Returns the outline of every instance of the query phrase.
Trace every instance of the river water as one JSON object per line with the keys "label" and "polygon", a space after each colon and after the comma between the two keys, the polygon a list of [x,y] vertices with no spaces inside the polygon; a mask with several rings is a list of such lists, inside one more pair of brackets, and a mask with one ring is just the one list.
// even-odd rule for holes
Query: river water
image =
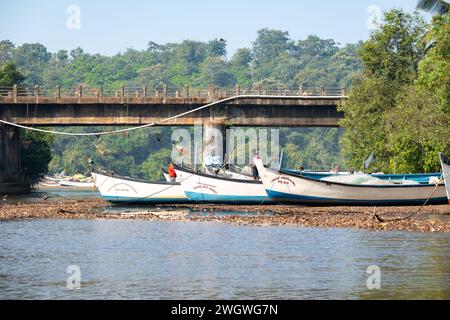
{"label": "river water", "polygon": [[[450,298],[449,233],[376,232],[356,230],[285,227],[241,227],[217,223],[136,221],[132,220],[26,220],[0,223],[0,298],[37,299],[141,299],[256,299],[292,299],[441,298]],[[66,279],[71,275],[65,272],[70,265],[79,266],[81,274],[81,289],[67,289]],[[367,268],[373,265],[380,267],[380,290],[367,288]]]}
{"label": "river water", "polygon": [[[280,226],[240,226],[209,222],[168,222],[125,220],[24,220],[0,222],[0,299],[391,299],[450,299],[450,233],[380,232],[362,230],[312,228]],[[72,289],[74,275],[67,272],[79,269],[80,289]],[[380,289],[368,289],[368,284],[380,284]],[[380,273],[366,273],[369,267]]]}

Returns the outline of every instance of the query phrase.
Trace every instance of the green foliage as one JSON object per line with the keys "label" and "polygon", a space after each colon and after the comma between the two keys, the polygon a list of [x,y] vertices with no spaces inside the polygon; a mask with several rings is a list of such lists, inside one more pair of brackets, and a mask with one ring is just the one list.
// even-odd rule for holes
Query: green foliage
{"label": "green foliage", "polygon": [[377,163],[377,169],[386,171],[389,170],[389,160],[391,155],[386,148],[386,132],[383,126],[383,114],[395,105],[395,96],[400,87],[394,83],[383,79],[373,78],[369,78],[354,86],[348,95],[348,99],[342,102],[339,109],[345,113],[345,117],[341,120],[340,124],[345,130],[342,140],[343,152],[348,164],[358,170],[361,169],[363,163],[372,152],[376,155]]}
{"label": "green foliage", "polygon": [[412,85],[403,89],[397,97],[397,105],[386,113],[384,121],[387,138],[387,143],[386,148],[391,151],[392,155],[390,159],[390,167],[398,172],[436,172],[440,171],[439,152],[450,153],[450,136],[447,129],[450,128],[450,113],[444,112],[440,109],[439,98],[430,91]]}
{"label": "green foliage", "polygon": [[150,179],[157,179],[162,180],[164,179],[163,175],[162,170],[167,168],[168,162],[170,159],[171,149],[167,148],[163,148],[159,150],[150,154],[145,162],[143,162],[141,166],[141,170],[144,174],[145,178]]}
{"label": "green foliage", "polygon": [[289,33],[278,30],[270,30],[265,28],[258,31],[256,40],[253,45],[253,52],[256,64],[258,65],[266,63],[273,63],[275,59],[272,59],[282,53],[290,50],[294,48],[294,43],[289,37]]}
{"label": "green foliage", "polygon": [[[50,146],[53,141],[53,136],[51,135],[34,132],[29,132],[25,133],[24,130],[21,130],[19,139],[21,142],[25,140],[25,144],[29,142],[31,143],[25,147],[24,143],[20,145],[20,162],[22,179],[27,183],[32,185],[37,184],[42,177],[48,172],[48,165],[52,158]],[[11,62],[8,62],[0,66],[0,86],[11,86],[15,84],[21,84],[25,78],[17,69],[15,64]],[[0,46],[12,48],[8,43],[2,42]],[[3,57],[6,55],[3,52]]]}
{"label": "green foliage", "polygon": [[233,73],[228,70],[227,65],[221,58],[217,57],[208,57],[201,66],[200,77],[201,81],[200,84],[211,84],[215,86],[222,87],[230,87],[236,83]]}
{"label": "green foliage", "polygon": [[15,45],[9,40],[2,40],[4,41],[0,41],[0,64],[2,64],[4,63],[12,60],[13,54],[15,47]]}
{"label": "green foliage", "polygon": [[424,31],[422,19],[415,15],[410,15],[395,9],[385,14],[385,23],[371,35],[370,39],[362,46],[360,53],[364,68],[364,76],[360,82],[354,85],[347,100],[340,104],[340,109],[346,114],[340,125],[346,130],[342,139],[343,152],[348,160],[348,164],[358,168],[372,151],[376,160],[372,169],[388,172],[426,172],[439,170],[438,152],[450,152],[448,99],[449,81],[449,47],[448,43],[449,29],[448,16],[434,17],[431,31],[436,40],[436,45],[420,60],[423,55],[424,44],[422,38]]}
{"label": "green foliage", "polygon": [[7,87],[12,86],[15,84],[21,84],[24,79],[24,76],[17,70],[16,65],[10,62],[9,62],[2,65],[0,65],[0,86],[5,86]]}
{"label": "green foliage", "polygon": [[282,167],[298,169],[301,166],[307,169],[316,170],[331,170],[335,165],[339,165],[342,169],[346,166],[340,152],[339,140],[342,134],[342,130],[335,128],[284,128],[280,130],[281,147],[284,151],[284,155]]}
{"label": "green foliage", "polygon": [[[54,173],[58,173],[65,169],[69,175],[70,174],[80,173],[86,175],[90,174],[87,161],[86,162],[87,157],[90,157],[96,161],[95,152],[95,137],[85,137],[79,138],[59,135],[54,137],[54,144],[52,150],[53,157],[49,165],[49,172]],[[61,131],[80,132],[92,132],[92,128],[90,130],[78,127],[69,127],[65,128],[57,128]]]}
{"label": "green foliage", "polygon": [[376,77],[383,78],[390,81],[394,80],[403,83],[408,83],[415,78],[418,64],[422,56],[424,46],[421,42],[421,37],[425,30],[425,26],[423,21],[417,14],[411,15],[397,9],[393,9],[385,14],[384,19],[384,23],[372,33],[369,40],[365,42],[359,52],[364,66],[364,72],[367,77]]}
{"label": "green foliage", "polygon": [[328,87],[349,86],[362,67],[357,52],[359,44],[352,44],[341,47],[331,39],[322,39],[316,36],[309,36],[304,40],[295,41],[289,38],[288,32],[268,29],[260,29],[252,48],[239,48],[228,62],[226,58],[227,42],[223,39],[216,39],[206,42],[188,40],[178,43],[159,44],[149,41],[147,50],[128,49],[111,57],[95,54],[87,54],[79,47],[69,51],[61,50],[50,54],[42,44],[24,44],[16,48],[10,40],[0,41],[0,63],[14,62],[26,77],[25,85],[32,86],[38,84],[45,87],[53,88],[59,85],[63,87],[73,87],[80,84],[93,87],[103,86],[105,91],[113,91],[123,86],[148,86],[149,90],[160,88],[165,84],[181,88],[188,85],[194,88],[205,88],[211,85],[230,88],[238,84],[245,88],[250,88],[256,84],[276,82],[282,87],[297,88],[302,84],[306,86],[318,86],[323,85]]}
{"label": "green foliage", "polygon": [[226,41],[223,39],[214,39],[208,43],[208,56],[223,57],[225,57],[227,54],[226,45]]}
{"label": "green foliage", "polygon": [[25,148],[24,144],[21,144],[20,149],[21,174],[24,181],[33,185],[38,183],[48,171],[48,165],[52,158],[51,148],[50,147],[53,142],[53,136],[49,134],[38,133],[33,131],[25,133],[22,129],[20,135],[20,141],[30,141],[28,148]]}
{"label": "green foliage", "polygon": [[428,89],[439,97],[442,111],[446,112],[450,112],[450,43],[450,13],[442,16],[438,15],[433,18],[432,25],[429,35],[433,40],[433,45],[424,58],[419,64],[418,85],[422,86]]}
{"label": "green foliage", "polygon": [[305,55],[313,57],[330,57],[334,55],[339,50],[334,40],[330,39],[324,40],[315,35],[309,35],[306,40],[298,40],[296,51],[301,55]]}
{"label": "green foliage", "polygon": [[[170,137],[172,128],[147,128],[125,133],[97,137],[90,137],[78,138],[63,136],[56,136],[53,151],[53,158],[49,166],[49,171],[53,173],[60,172],[64,169],[71,175],[78,173],[89,174],[90,167],[87,161],[88,157],[92,159],[97,167],[109,170],[122,175],[126,175],[141,178],[148,178],[150,177],[142,167],[144,162],[148,160],[149,156],[157,152],[161,149],[171,145]],[[117,129],[109,127],[104,128],[100,127],[92,128],[69,127],[57,130],[72,132],[87,132]],[[159,178],[159,173],[151,178]]]}
{"label": "green foliage", "polygon": [[44,81],[42,75],[46,67],[47,62],[50,60],[51,56],[46,47],[41,44],[37,43],[26,43],[16,48],[13,52],[13,60],[17,65],[20,69],[24,75],[26,79],[24,84],[31,85],[43,85]]}

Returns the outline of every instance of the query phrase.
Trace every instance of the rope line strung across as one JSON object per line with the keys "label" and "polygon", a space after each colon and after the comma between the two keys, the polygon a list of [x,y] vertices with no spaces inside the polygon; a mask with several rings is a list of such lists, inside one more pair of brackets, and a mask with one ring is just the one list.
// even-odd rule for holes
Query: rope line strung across
{"label": "rope line strung across", "polygon": [[0,119],[0,123],[6,124],[28,130],[58,135],[73,136],[97,136],[127,132],[136,130],[157,125],[201,110],[226,102],[243,98],[286,98],[290,99],[295,98],[324,98],[317,96],[309,96],[305,97],[299,96],[288,96],[266,95],[237,95],[210,103],[188,111],[179,114],[174,116],[170,117],[151,123],[130,128],[121,129],[109,131],[88,133],[75,133],[65,132],[50,130],[41,129],[22,125],[3,120]]}

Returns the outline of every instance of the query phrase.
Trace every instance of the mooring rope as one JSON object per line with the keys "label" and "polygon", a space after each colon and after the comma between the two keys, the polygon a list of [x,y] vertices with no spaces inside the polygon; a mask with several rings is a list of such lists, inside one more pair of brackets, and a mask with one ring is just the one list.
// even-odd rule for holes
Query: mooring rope
{"label": "mooring rope", "polygon": [[382,218],[379,214],[375,213],[375,206],[374,209],[374,213],[372,217],[372,219],[381,223],[386,222],[400,221],[409,219],[420,212],[426,205],[429,201],[439,186],[441,184],[436,183],[435,187],[432,191],[428,198],[425,201],[416,211],[409,215],[404,217],[387,219],[386,218]]}

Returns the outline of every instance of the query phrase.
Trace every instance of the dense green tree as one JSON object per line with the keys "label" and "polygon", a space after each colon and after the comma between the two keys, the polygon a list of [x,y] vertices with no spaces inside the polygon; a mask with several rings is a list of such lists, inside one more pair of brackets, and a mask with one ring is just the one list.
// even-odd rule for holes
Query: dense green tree
{"label": "dense green tree", "polygon": [[43,85],[44,83],[42,75],[43,71],[45,70],[46,64],[51,58],[51,53],[49,53],[44,45],[37,43],[26,43],[14,49],[13,56],[14,61],[17,65],[22,71],[25,77],[25,83],[29,85]]}
{"label": "dense green tree", "polygon": [[70,51],[70,55],[72,59],[75,59],[83,55],[84,53],[83,49],[79,47],[76,48]]}
{"label": "dense green tree", "polygon": [[[39,181],[48,171],[48,164],[52,157],[51,151],[50,147],[53,141],[53,135],[31,132],[26,132],[21,129],[19,140],[23,142],[20,146],[20,156],[21,176],[24,181],[33,185],[39,182]],[[11,86],[15,84],[20,84],[25,78],[16,68],[15,64],[10,62],[0,66],[0,86]]]}
{"label": "dense green tree", "polygon": [[235,54],[233,55],[229,64],[229,69],[233,74],[236,80],[236,83],[243,87],[250,87],[252,83],[252,72],[250,66],[253,58],[251,50],[247,48],[242,48],[237,50]]}
{"label": "dense green tree", "polygon": [[2,40],[4,41],[0,41],[0,64],[7,62],[12,60],[13,56],[14,48],[15,50],[15,45],[9,40]]}
{"label": "dense green tree", "polygon": [[180,71],[182,71],[184,75],[190,75],[193,73],[198,72],[200,63],[203,63],[207,56],[208,49],[208,45],[204,43],[196,41],[186,40],[174,48],[174,58],[176,58],[177,63],[175,64],[182,67]]}
{"label": "dense green tree", "polygon": [[302,167],[314,170],[331,170],[336,164],[345,169],[345,164],[340,152],[339,140],[342,134],[342,129],[330,128],[285,128],[280,130],[281,148],[284,152],[282,167],[298,169],[301,165]]}
{"label": "dense green tree", "polygon": [[155,64],[142,69],[138,73],[136,78],[130,82],[137,86],[147,85],[151,90],[161,89],[165,85],[174,86],[168,74],[167,70],[167,66],[163,64]]}
{"label": "dense green tree", "polygon": [[272,30],[265,28],[258,31],[256,40],[253,44],[253,52],[256,64],[267,62],[272,62],[278,55],[282,53],[294,49],[294,43],[289,37],[289,33],[285,31],[276,30]]}
{"label": "dense green tree", "polygon": [[53,142],[53,136],[49,134],[38,133],[33,131],[27,132],[21,129],[20,136],[20,140],[24,142],[20,145],[20,159],[21,175],[24,181],[32,185],[34,185],[38,183],[48,171],[48,165],[52,158],[51,146]]}
{"label": "dense green tree", "polygon": [[373,169],[389,172],[400,172],[435,171],[439,170],[438,152],[449,152],[450,147],[448,129],[450,125],[448,109],[449,68],[448,41],[448,17],[443,16],[433,19],[432,34],[437,40],[436,45],[430,49],[422,60],[424,47],[423,38],[424,31],[422,19],[415,15],[410,15],[395,9],[385,14],[385,23],[371,35],[370,39],[366,41],[360,50],[365,76],[360,82],[353,86],[348,99],[339,106],[346,116],[340,123],[345,130],[342,142],[344,155],[348,158],[348,164],[356,166],[361,165],[366,157],[373,152],[376,160]]}
{"label": "dense green tree", "polygon": [[324,58],[333,56],[339,49],[336,42],[331,39],[322,39],[317,36],[313,35],[309,35],[306,40],[300,40],[297,42],[296,49],[297,55],[306,55],[312,57],[320,57]]}
{"label": "dense green tree", "polygon": [[252,62],[253,57],[252,56],[251,50],[247,48],[241,48],[236,51],[231,60],[231,64],[238,67],[249,67],[251,62]]}
{"label": "dense green tree", "polygon": [[440,172],[440,165],[438,156],[439,152],[450,153],[450,136],[447,129],[450,128],[450,113],[441,111],[439,97],[427,89],[412,85],[403,89],[397,97],[396,106],[384,114],[384,127],[387,138],[387,143],[385,147],[392,155],[389,160],[389,165],[392,171],[399,172]]}
{"label": "dense green tree", "polygon": [[433,18],[431,30],[430,30],[429,34],[433,40],[433,44],[432,48],[428,50],[426,55],[419,65],[418,84],[426,88],[439,97],[440,101],[441,109],[446,112],[450,112],[450,40],[450,12],[445,15],[438,15]]}
{"label": "dense green tree", "polygon": [[201,65],[200,75],[201,83],[204,87],[211,85],[217,86],[222,88],[229,87],[235,84],[236,82],[234,75],[229,70],[226,63],[221,58],[217,57],[208,57]]}
{"label": "dense green tree", "polygon": [[374,164],[377,170],[390,171],[390,159],[392,155],[386,147],[387,143],[387,133],[383,124],[384,115],[387,111],[395,106],[395,98],[400,86],[381,78],[369,78],[356,85],[351,89],[347,100],[342,103],[340,107],[345,113],[345,117],[341,120],[340,125],[345,129],[342,141],[343,152],[344,156],[347,160],[348,165],[358,170],[362,168],[363,163],[371,153],[375,153],[376,161]]}
{"label": "dense green tree", "polygon": [[25,79],[23,75],[18,71],[16,65],[13,63],[9,62],[0,66],[0,86],[2,86],[9,87],[14,85],[15,84],[21,84],[24,79]]}
{"label": "dense green tree", "polygon": [[152,41],[149,41],[147,45],[147,51],[150,52],[160,52],[162,49],[164,47]]}
{"label": "dense green tree", "polygon": [[226,44],[226,40],[222,39],[215,39],[211,41],[209,41],[208,46],[208,54],[209,56],[218,57],[224,57],[227,55]]}
{"label": "dense green tree", "polygon": [[147,160],[142,164],[141,169],[144,173],[145,178],[150,179],[158,179],[162,180],[164,179],[162,171],[163,169],[167,168],[168,163],[170,160],[171,149],[163,148],[159,150],[150,154]]}
{"label": "dense green tree", "polygon": [[14,58],[15,62],[19,65],[25,65],[31,63],[44,63],[48,62],[51,56],[47,49],[44,45],[37,43],[26,43],[21,46],[17,47],[17,48],[14,52]]}
{"label": "dense green tree", "polygon": [[61,65],[65,65],[67,64],[69,60],[69,56],[67,50],[59,50],[56,54],[56,58],[57,62],[61,64]]}
{"label": "dense green tree", "polygon": [[287,53],[294,49],[294,41],[289,38],[289,33],[278,30],[272,30],[265,28],[258,31],[257,36],[252,48],[255,70],[255,77],[259,80],[269,77],[273,68],[273,66],[277,64],[277,58],[283,53]]}
{"label": "dense green tree", "polygon": [[425,31],[425,24],[418,14],[409,14],[397,9],[393,9],[385,13],[384,18],[384,23],[372,33],[369,39],[363,45],[360,50],[360,54],[364,67],[364,72],[367,77],[378,77],[383,78],[389,81],[398,81],[404,83],[410,83],[416,76],[418,65],[420,60],[423,56],[424,45],[421,41],[421,37]]}

